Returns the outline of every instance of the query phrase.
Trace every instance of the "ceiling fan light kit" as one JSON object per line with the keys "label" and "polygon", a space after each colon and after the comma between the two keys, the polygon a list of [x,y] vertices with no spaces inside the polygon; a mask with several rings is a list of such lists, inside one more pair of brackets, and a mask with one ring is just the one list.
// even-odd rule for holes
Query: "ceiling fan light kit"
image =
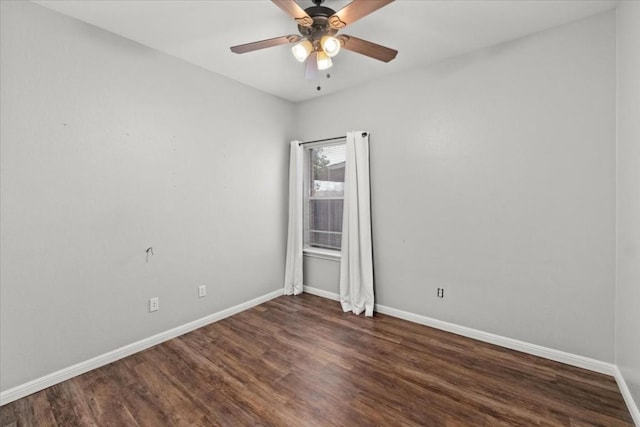
{"label": "ceiling fan light kit", "polygon": [[295,58],[301,63],[305,61],[309,55],[313,50],[313,44],[308,40],[303,40],[297,44],[292,47],[292,52]]}
{"label": "ceiling fan light kit", "polygon": [[337,38],[330,36],[323,36],[321,40],[321,46],[323,51],[330,57],[336,56],[339,52],[341,47],[341,42]]}
{"label": "ceiling fan light kit", "polygon": [[317,69],[323,71],[321,70],[326,70],[332,67],[333,63],[331,59],[324,51],[321,51],[317,53]]}
{"label": "ceiling fan light kit", "polygon": [[292,47],[292,52],[297,61],[304,62],[312,52],[317,52],[317,70],[325,70],[333,66],[331,58],[335,56],[339,51],[342,43],[336,38],[329,36],[325,36],[321,38],[320,49],[316,48],[309,40],[305,39]]}
{"label": "ceiling fan light kit", "polygon": [[397,56],[397,51],[362,39],[347,35],[336,36],[339,30],[394,1],[395,0],[354,0],[336,13],[332,8],[321,6],[324,0],[312,0],[315,5],[303,10],[294,0],[272,0],[272,2],[293,18],[297,24],[300,35],[290,35],[234,46],[230,48],[232,52],[240,54],[279,45],[296,43],[291,50],[296,60],[305,64],[305,77],[309,79],[316,76],[318,70],[328,70],[333,64],[332,58],[336,56],[342,48],[385,62],[393,60]]}

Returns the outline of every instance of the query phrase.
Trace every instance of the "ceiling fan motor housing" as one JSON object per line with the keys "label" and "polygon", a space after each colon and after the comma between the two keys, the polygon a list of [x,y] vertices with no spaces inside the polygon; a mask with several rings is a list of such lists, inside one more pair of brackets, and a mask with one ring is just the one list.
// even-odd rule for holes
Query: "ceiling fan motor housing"
{"label": "ceiling fan motor housing", "polygon": [[298,25],[298,30],[302,36],[307,38],[315,44],[321,40],[325,36],[334,36],[339,30],[332,28],[329,24],[329,17],[334,15],[335,11],[333,9],[326,7],[317,5],[305,9],[305,11],[313,20],[313,24],[310,26],[306,26]]}

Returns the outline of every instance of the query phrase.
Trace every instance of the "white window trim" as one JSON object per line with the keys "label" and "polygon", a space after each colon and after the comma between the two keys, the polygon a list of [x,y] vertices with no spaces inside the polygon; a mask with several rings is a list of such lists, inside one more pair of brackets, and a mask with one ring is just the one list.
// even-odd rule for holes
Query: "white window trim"
{"label": "white window trim", "polygon": [[[303,249],[303,255],[309,257],[338,261],[341,259],[341,250],[306,246]],[[309,194],[310,183],[309,180],[309,173],[305,171],[303,180],[304,198],[305,207],[304,208],[303,214],[307,216],[308,202],[310,200],[344,200],[344,197],[314,197]],[[309,159],[308,157],[311,149],[321,147],[340,145],[346,145],[346,137],[331,142],[321,141],[305,145],[304,156],[304,163],[306,168],[309,163]],[[303,237],[304,241],[308,241],[306,236],[310,231],[305,223],[303,231],[305,237]],[[333,232],[325,232],[329,233]]]}
{"label": "white window trim", "polygon": [[308,247],[303,249],[303,255],[309,257],[329,260],[336,261],[341,261],[341,251],[319,248],[312,247]]}

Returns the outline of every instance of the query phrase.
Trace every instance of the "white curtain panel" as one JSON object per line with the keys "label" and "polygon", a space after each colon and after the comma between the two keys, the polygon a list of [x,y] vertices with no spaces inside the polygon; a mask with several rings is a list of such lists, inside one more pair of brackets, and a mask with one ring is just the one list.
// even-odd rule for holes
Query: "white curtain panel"
{"label": "white curtain panel", "polygon": [[340,282],[340,296],[342,308],[345,312],[350,311],[357,315],[364,311],[366,316],[373,316],[374,303],[371,223],[369,169],[369,141],[367,132],[347,132],[346,149],[346,159],[341,257]]}
{"label": "white curtain panel", "polygon": [[284,291],[284,295],[297,295],[303,293],[303,202],[302,195],[303,191],[302,187],[303,183],[303,148],[299,145],[299,141],[292,141],[290,147],[289,186],[289,205],[288,228],[288,235],[286,255]]}

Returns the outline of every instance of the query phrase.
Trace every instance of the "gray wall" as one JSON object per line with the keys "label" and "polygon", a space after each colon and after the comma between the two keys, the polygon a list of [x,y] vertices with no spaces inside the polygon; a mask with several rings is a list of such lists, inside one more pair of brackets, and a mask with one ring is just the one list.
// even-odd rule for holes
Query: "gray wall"
{"label": "gray wall", "polygon": [[[281,288],[285,248],[287,144],[292,127],[293,105],[106,32],[27,2],[1,2],[1,223],[0,390],[7,389],[141,339]],[[160,296],[160,311],[151,315],[147,310],[148,297]],[[206,283],[209,296],[198,300],[197,286]],[[145,263],[145,248],[153,247],[156,254]]]}
{"label": "gray wall", "polygon": [[[613,363],[614,302],[617,309],[615,359],[635,396],[640,396],[637,299],[639,230],[638,155],[637,98],[620,96],[617,299],[612,295],[615,276],[615,20],[612,12],[488,49],[295,106],[30,3],[2,1],[0,133],[1,137],[0,391],[280,288],[286,230],[287,140],[325,138],[356,128],[371,131],[372,198],[377,303]],[[622,4],[619,31],[621,71],[618,94],[638,94],[637,29],[638,5]],[[305,284],[337,293],[338,262],[305,257]],[[160,312],[148,314],[147,305],[150,296],[160,296]],[[196,298],[199,284],[208,284],[208,298]],[[146,264],[144,250],[153,245],[156,254]],[[435,298],[435,287],[446,287],[446,299]]]}
{"label": "gray wall", "polygon": [[618,143],[617,256],[616,329],[616,362],[636,403],[640,406],[640,78],[640,2],[621,2],[618,11]]}
{"label": "gray wall", "polygon": [[[298,104],[297,113],[298,137],[307,140],[341,135],[348,130],[371,131],[371,175],[376,303],[607,362],[614,362],[615,203],[615,14],[611,12],[427,67],[406,72],[337,94]],[[305,284],[336,293],[338,288],[335,270],[317,266],[330,261],[306,258]],[[446,298],[436,299],[436,287],[445,287]]]}

